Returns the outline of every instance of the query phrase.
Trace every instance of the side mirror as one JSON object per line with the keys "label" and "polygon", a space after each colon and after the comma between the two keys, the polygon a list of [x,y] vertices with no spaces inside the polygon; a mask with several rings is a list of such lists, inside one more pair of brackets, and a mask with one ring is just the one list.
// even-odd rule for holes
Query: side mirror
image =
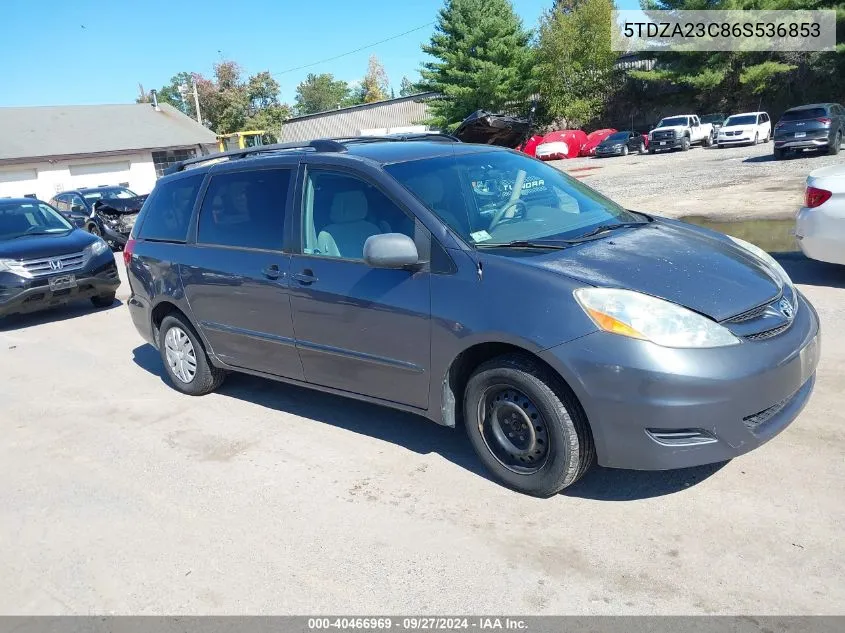
{"label": "side mirror", "polygon": [[363,250],[363,257],[366,264],[374,268],[380,268],[399,269],[419,264],[419,255],[414,241],[406,235],[397,233],[388,233],[371,236],[365,242]]}
{"label": "side mirror", "polygon": [[84,213],[85,209],[82,205],[78,204],[73,204],[70,209],[71,213]]}

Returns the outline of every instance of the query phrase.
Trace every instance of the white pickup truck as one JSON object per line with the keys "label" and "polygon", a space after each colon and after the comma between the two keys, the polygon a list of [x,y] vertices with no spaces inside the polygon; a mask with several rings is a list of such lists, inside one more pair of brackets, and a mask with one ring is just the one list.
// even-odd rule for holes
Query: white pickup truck
{"label": "white pickup truck", "polygon": [[648,147],[649,153],[653,154],[657,151],[679,148],[683,151],[687,151],[691,145],[700,143],[707,148],[713,143],[713,126],[709,123],[702,123],[697,115],[689,114],[664,117],[648,135],[649,142]]}

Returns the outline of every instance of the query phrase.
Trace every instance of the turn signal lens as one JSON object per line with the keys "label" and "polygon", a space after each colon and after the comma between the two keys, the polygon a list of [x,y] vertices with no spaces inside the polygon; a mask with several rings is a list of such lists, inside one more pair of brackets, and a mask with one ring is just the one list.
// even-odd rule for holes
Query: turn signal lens
{"label": "turn signal lens", "polygon": [[647,339],[641,333],[625,323],[611,316],[590,308],[586,308],[587,312],[601,329],[613,333],[640,339]]}

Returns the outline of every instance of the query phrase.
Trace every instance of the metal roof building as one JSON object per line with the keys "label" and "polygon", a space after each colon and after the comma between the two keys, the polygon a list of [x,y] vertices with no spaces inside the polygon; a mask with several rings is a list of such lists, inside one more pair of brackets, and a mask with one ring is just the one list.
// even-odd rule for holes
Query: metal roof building
{"label": "metal roof building", "polygon": [[437,95],[433,91],[410,96],[391,99],[290,118],[282,124],[280,141],[302,141],[325,137],[345,137],[367,135],[381,135],[393,133],[423,131],[428,129],[423,122],[429,117],[427,102]]}
{"label": "metal roof building", "polygon": [[158,108],[143,103],[112,105],[19,107],[0,108],[0,196],[35,196],[47,200],[60,190],[83,187],[124,184],[140,194],[148,193],[168,165],[206,151],[216,151],[216,135],[170,105],[160,103]]}

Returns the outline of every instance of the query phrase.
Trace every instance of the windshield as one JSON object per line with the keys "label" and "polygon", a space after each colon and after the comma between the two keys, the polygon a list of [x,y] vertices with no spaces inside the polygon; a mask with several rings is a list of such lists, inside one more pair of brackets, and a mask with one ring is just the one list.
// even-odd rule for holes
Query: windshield
{"label": "windshield", "polygon": [[781,118],[781,121],[794,121],[803,120],[826,117],[827,113],[824,108],[818,107],[820,108],[810,108],[785,112]]}
{"label": "windshield", "polygon": [[630,134],[629,132],[616,132],[605,139],[611,141],[620,141],[627,140]]}
{"label": "windshield", "polygon": [[0,202],[0,240],[6,240],[13,239],[27,235],[39,235],[66,232],[73,228],[60,214],[46,204],[35,201],[31,203],[5,203]]}
{"label": "windshield", "polygon": [[657,127],[688,126],[688,117],[682,116],[672,117],[662,119]]}
{"label": "windshield", "polygon": [[102,189],[84,193],[83,196],[89,203],[102,199],[128,199],[138,197],[135,193],[128,189],[119,187],[112,187],[114,188]]}
{"label": "windshield", "polygon": [[730,117],[725,121],[724,126],[725,127],[741,125],[756,125],[757,119],[757,115],[744,115],[740,116],[734,116]]}
{"label": "windshield", "polygon": [[625,222],[646,222],[643,217],[628,211],[557,169],[522,154],[506,151],[489,151],[386,165],[385,169],[470,244],[501,244],[519,240],[548,240],[577,238],[603,225]]}

